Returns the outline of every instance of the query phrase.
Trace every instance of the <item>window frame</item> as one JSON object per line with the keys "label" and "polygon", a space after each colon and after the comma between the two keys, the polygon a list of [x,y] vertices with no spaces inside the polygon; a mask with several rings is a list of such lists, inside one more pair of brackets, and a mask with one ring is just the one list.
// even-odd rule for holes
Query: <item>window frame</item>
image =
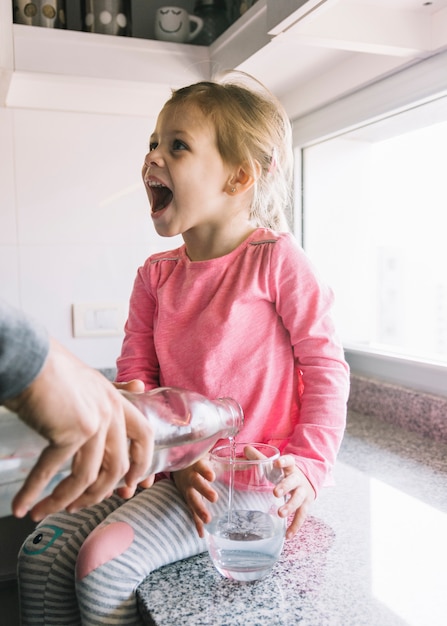
{"label": "window frame", "polygon": [[[336,100],[319,109],[292,121],[296,171],[295,178],[295,233],[305,249],[302,224],[305,219],[305,194],[302,184],[303,176],[302,157],[304,149],[317,143],[391,116],[447,95],[447,51],[416,63],[394,74]],[[442,396],[447,396],[447,366],[422,360],[414,360],[368,348],[364,350],[352,345],[345,345],[346,358],[351,368],[352,373]]]}

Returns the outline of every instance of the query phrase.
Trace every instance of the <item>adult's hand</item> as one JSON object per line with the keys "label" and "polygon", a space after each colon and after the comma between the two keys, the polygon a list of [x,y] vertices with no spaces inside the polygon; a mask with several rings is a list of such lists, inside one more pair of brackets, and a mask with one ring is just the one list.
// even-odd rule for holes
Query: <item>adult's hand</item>
{"label": "adult's hand", "polygon": [[[100,501],[110,494],[124,476],[128,495],[132,494],[138,482],[147,476],[153,453],[153,432],[148,422],[138,410],[101,374],[83,363],[54,340],[51,340],[50,350],[42,370],[32,383],[17,397],[5,401],[5,406],[17,413],[22,420],[48,440],[50,444],[44,449],[21,489],[14,498],[12,507],[14,515],[21,518],[29,511],[32,518],[36,521],[51,513],[65,508],[71,512]],[[72,457],[71,473],[55,487],[51,495],[34,504],[42,491],[52,478]],[[127,390],[143,391],[141,380],[126,384]]]}

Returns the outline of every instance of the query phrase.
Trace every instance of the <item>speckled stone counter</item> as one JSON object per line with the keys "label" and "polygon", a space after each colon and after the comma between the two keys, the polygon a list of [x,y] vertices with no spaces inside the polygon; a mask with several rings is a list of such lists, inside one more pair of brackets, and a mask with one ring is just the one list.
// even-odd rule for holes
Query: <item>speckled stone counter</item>
{"label": "speckled stone counter", "polygon": [[347,430],[334,474],[336,485],[322,490],[298,536],[286,543],[280,560],[267,578],[253,583],[236,583],[221,577],[214,569],[206,553],[157,570],[144,581],[137,591],[140,611],[145,623],[154,626],[358,626],[445,626],[447,622],[447,444],[400,428],[392,424],[350,411]]}
{"label": "speckled stone counter", "polygon": [[[374,379],[351,374],[351,384],[349,402],[349,409],[397,425],[407,430],[447,443],[447,396],[438,396],[417,390],[396,385]],[[445,385],[447,391],[447,374]]]}

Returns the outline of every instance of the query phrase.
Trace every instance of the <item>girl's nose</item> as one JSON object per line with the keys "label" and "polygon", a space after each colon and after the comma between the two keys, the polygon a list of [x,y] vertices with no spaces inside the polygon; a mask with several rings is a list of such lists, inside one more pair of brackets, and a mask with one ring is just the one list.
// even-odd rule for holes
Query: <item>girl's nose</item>
{"label": "girl's nose", "polygon": [[145,157],[144,162],[147,167],[156,166],[162,166],[163,158],[159,146],[157,146],[149,151]]}
{"label": "girl's nose", "polygon": [[149,172],[152,168],[152,173],[155,169],[153,168],[162,167],[163,163],[163,160],[158,149],[153,149],[145,155],[144,159],[144,163],[142,169],[142,173],[143,177],[149,175]]}
{"label": "girl's nose", "polygon": [[148,169],[152,164],[153,166],[152,153],[152,152],[148,152],[144,158],[144,164]]}

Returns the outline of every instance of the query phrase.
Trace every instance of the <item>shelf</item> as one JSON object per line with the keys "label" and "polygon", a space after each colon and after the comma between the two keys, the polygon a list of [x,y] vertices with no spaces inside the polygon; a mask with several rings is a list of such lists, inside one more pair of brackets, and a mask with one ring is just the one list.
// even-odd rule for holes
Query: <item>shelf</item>
{"label": "shelf", "polygon": [[129,37],[118,37],[67,30],[12,24],[11,0],[0,0],[0,106],[75,111],[85,111],[147,116],[152,112],[157,112],[169,95],[171,89],[211,77],[220,71],[239,68],[267,48],[272,38],[268,31],[272,28],[282,28],[279,23],[286,15],[315,0],[259,0],[209,47],[165,42]]}
{"label": "shelf", "polygon": [[0,106],[71,111],[83,111],[147,116],[153,112],[157,112],[169,96],[171,89],[201,80],[209,79],[216,71],[235,67],[268,41],[265,35],[265,12],[267,0],[260,0],[209,47],[165,42],[129,37],[119,37],[68,30],[36,27],[11,23],[12,15],[4,0],[0,0],[0,16],[2,23],[0,27],[0,55]]}
{"label": "shelf", "polygon": [[160,106],[159,98],[164,102],[171,88],[209,76],[209,51],[203,47],[55,29],[18,25],[13,24],[14,65],[5,102],[6,106],[66,110],[78,110],[111,113],[148,114],[148,107]]}

